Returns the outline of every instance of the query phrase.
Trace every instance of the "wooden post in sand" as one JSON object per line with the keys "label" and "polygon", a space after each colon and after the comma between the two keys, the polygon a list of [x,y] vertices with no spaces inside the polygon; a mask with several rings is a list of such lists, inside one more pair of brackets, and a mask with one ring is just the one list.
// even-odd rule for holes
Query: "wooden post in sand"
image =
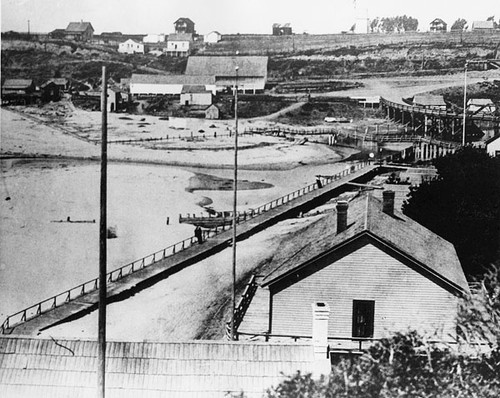
{"label": "wooden post in sand", "polygon": [[236,74],[235,95],[235,105],[234,109],[235,113],[235,122],[234,153],[234,177],[233,186],[234,190],[233,197],[233,235],[232,244],[233,248],[232,257],[232,275],[233,279],[232,288],[232,307],[231,330],[231,339],[236,341],[236,327],[235,322],[236,300],[236,244],[237,204],[237,158],[238,136],[238,68],[236,65],[235,70]]}
{"label": "wooden post in sand", "polygon": [[107,215],[106,211],[107,205],[107,86],[106,67],[102,66],[102,90],[101,97],[102,129],[101,171],[100,188],[100,230],[99,239],[100,243],[99,260],[99,292],[98,317],[98,397],[105,398],[105,367],[106,337],[106,298],[107,294],[106,285],[107,240]]}

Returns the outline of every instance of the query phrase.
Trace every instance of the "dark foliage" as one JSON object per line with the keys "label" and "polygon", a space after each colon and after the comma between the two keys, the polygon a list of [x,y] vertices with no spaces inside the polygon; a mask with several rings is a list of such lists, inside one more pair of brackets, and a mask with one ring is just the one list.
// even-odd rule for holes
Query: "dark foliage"
{"label": "dark foliage", "polygon": [[407,215],[455,245],[456,250],[465,272],[468,276],[480,274],[484,271],[486,266],[497,259],[499,247],[500,227],[500,162],[498,158],[491,158],[484,151],[467,147],[452,155],[436,159],[434,163],[437,169],[438,176],[436,180],[426,182],[419,186],[411,188],[409,198],[403,205],[403,212]]}

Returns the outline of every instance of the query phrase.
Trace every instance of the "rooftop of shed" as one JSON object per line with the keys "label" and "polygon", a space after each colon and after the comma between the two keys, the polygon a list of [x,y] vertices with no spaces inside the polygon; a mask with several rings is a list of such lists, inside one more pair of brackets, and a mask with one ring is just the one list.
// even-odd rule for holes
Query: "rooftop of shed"
{"label": "rooftop of shed", "polygon": [[214,76],[200,75],[193,76],[183,75],[161,75],[139,74],[133,74],[130,80],[130,84],[171,84],[194,85],[200,85],[215,84],[215,80]]}
{"label": "rooftop of shed", "polygon": [[185,75],[202,75],[227,76],[236,77],[236,67],[238,67],[238,75],[242,77],[263,77],[267,76],[267,69],[268,57],[262,56],[193,56],[188,59]]}

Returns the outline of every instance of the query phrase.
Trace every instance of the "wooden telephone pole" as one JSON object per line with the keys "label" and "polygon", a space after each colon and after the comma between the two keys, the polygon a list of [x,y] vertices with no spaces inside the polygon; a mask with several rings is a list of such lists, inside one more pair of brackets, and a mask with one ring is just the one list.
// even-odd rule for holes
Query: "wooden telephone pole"
{"label": "wooden telephone pole", "polygon": [[105,391],[106,339],[106,312],[107,280],[106,276],[107,254],[107,84],[106,67],[102,66],[102,86],[101,101],[102,123],[101,173],[100,184],[100,230],[99,239],[100,243],[99,260],[99,293],[98,316],[98,392],[98,397],[105,398]]}

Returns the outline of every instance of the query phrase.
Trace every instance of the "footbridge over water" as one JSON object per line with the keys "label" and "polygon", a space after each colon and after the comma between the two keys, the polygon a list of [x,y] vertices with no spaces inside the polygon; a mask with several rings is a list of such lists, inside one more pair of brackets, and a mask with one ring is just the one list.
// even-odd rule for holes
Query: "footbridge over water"
{"label": "footbridge over water", "polygon": [[[124,300],[180,270],[204,259],[230,246],[233,235],[232,227],[223,225],[217,228],[204,230],[202,244],[193,236],[148,256],[113,270],[107,274],[107,303]],[[365,183],[378,174],[388,171],[388,169],[368,162],[353,163],[342,172],[331,176],[320,178],[320,183],[316,182],[258,207],[238,218],[237,240],[241,240],[282,220],[296,216],[318,206],[352,188],[347,183]],[[0,327],[0,334],[35,335],[52,326],[80,318],[97,309],[99,296],[99,278],[95,278],[33,305],[7,317]]]}

